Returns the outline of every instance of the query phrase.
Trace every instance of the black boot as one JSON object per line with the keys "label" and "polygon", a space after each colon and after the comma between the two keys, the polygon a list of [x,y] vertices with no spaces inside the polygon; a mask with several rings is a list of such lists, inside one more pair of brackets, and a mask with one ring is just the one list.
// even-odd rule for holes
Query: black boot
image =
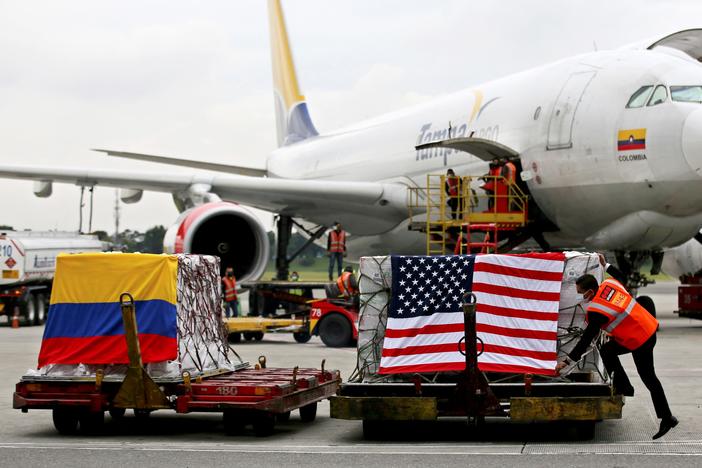
{"label": "black boot", "polygon": [[667,433],[671,429],[678,425],[678,419],[671,415],[670,417],[664,418],[661,421],[660,425],[659,430],[652,438],[654,440],[658,439]]}

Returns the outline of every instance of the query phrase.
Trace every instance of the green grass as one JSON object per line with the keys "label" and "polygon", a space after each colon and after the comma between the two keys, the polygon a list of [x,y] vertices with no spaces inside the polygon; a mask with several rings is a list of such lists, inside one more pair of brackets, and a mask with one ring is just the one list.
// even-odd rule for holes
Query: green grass
{"label": "green grass", "polygon": [[[308,266],[302,265],[297,261],[293,261],[290,267],[290,272],[297,271],[300,276],[300,280],[305,281],[324,281],[328,280],[328,267],[329,261],[328,257],[316,258],[313,264]],[[270,261],[261,279],[268,280],[275,277],[275,263]],[[353,270],[357,270],[356,266]]]}

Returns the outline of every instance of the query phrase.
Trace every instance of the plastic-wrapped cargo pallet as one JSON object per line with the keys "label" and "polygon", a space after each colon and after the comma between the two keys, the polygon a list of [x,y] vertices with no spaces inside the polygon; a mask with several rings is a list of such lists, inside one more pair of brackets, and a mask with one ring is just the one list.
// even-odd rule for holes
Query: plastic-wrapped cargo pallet
{"label": "plastic-wrapped cargo pallet", "polygon": [[[389,376],[377,374],[380,361],[391,294],[392,276],[390,256],[377,256],[375,257],[362,257],[360,261],[360,276],[359,285],[361,300],[357,360],[357,368],[350,380],[366,382],[396,380],[403,378],[398,375]],[[573,348],[577,342],[580,332],[585,326],[585,314],[575,287],[576,279],[586,273],[594,275],[600,282],[603,278],[604,272],[599,262],[597,253],[566,252],[566,257],[560,299],[558,327],[558,355],[563,356]],[[597,352],[593,352],[585,357],[576,371],[593,377],[605,375]]]}
{"label": "plastic-wrapped cargo pallet", "polygon": [[184,370],[195,376],[221,369],[233,369],[241,363],[240,359],[230,360],[221,312],[220,259],[212,256],[101,253],[91,254],[59,255],[48,318],[39,359],[39,368],[27,371],[33,377],[93,377],[97,369],[102,369],[107,379],[125,376],[128,361],[119,299],[121,293],[128,292],[134,297],[142,359],[150,375],[156,379],[180,379]]}

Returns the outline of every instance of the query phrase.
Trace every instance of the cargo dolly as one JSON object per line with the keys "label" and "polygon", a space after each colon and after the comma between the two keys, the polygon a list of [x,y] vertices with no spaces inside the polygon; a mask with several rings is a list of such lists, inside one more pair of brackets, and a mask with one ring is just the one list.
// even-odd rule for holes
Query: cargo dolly
{"label": "cargo dolly", "polygon": [[564,378],[553,381],[538,381],[535,376],[526,373],[520,382],[489,382],[484,373],[478,370],[478,358],[481,341],[476,335],[475,316],[475,296],[467,294],[463,303],[465,336],[463,342],[475,344],[467,346],[458,345],[466,360],[465,372],[456,375],[444,375],[445,379],[428,382],[416,374],[410,381],[383,383],[342,383],[338,396],[331,397],[331,417],[339,419],[362,420],[364,437],[372,439],[383,437],[385,424],[392,421],[422,421],[435,420],[441,417],[466,417],[469,424],[478,425],[487,417],[501,417],[524,423],[539,422],[571,421],[581,432],[582,436],[591,437],[596,422],[606,419],[621,419],[624,396],[613,394],[613,387],[607,383],[570,381]]}
{"label": "cargo dolly", "polygon": [[128,409],[133,409],[137,417],[144,417],[154,410],[169,409],[181,413],[204,412],[222,412],[225,432],[233,434],[238,433],[251,423],[256,436],[266,436],[273,432],[276,420],[286,420],[292,410],[299,410],[301,420],[306,423],[315,420],[317,403],[336,393],[340,382],[339,371],[324,370],[324,360],[320,369],[302,368],[268,368],[263,356],[253,369],[246,363],[240,364],[233,370],[221,370],[197,376],[184,372],[179,378],[153,379],[143,367],[137,334],[135,303],[129,294],[123,294],[120,300],[130,365],[124,378],[107,377],[99,369],[94,377],[44,377],[24,376],[17,385],[13,398],[13,407],[24,412],[34,409],[52,409],[55,429],[62,434],[73,434],[79,431],[88,434],[101,432],[106,411],[114,418],[121,418]]}

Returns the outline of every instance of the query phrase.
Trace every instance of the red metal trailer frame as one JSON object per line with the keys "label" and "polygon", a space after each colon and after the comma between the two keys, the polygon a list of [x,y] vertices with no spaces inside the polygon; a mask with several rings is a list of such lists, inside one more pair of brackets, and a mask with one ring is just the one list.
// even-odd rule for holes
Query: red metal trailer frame
{"label": "red metal trailer frame", "polygon": [[262,356],[254,369],[244,362],[232,370],[223,370],[195,376],[186,371],[178,378],[159,379],[151,377],[143,367],[136,324],[135,302],[131,295],[124,293],[120,299],[129,359],[129,364],[124,377],[105,376],[99,369],[94,377],[70,377],[26,376],[17,384],[13,399],[13,408],[26,412],[32,409],[52,409],[55,429],[61,434],[72,434],[80,430],[87,434],[101,432],[106,410],[115,418],[123,416],[127,408],[133,408],[136,416],[147,415],[156,409],[171,409],[179,413],[202,412],[222,412],[226,432],[237,433],[251,422],[256,435],[265,436],[273,432],[276,419],[286,419],[292,410],[299,409],[302,421],[310,422],[315,419],[317,403],[335,394],[339,387],[341,380],[339,371],[325,371],[323,359],[320,369],[302,368],[266,368],[266,358]]}
{"label": "red metal trailer frame", "polygon": [[[248,424],[253,424],[255,435],[264,436],[273,432],[276,418],[285,420],[291,411],[299,409],[301,419],[308,423],[315,419],[317,403],[337,393],[341,379],[338,371],[306,368],[253,368],[247,367],[191,380],[187,376],[181,381],[155,381],[169,402],[168,407],[178,413],[205,412],[223,412],[226,432],[238,433]],[[71,434],[80,430],[85,433],[99,432],[106,410],[116,418],[124,414],[124,409],[115,406],[115,398],[123,382],[119,380],[102,379],[99,375],[94,379],[57,379],[26,377],[16,384],[16,390],[13,397],[13,408],[26,412],[32,409],[53,409],[54,424],[60,433]],[[149,414],[152,409],[134,410],[138,415]]]}

